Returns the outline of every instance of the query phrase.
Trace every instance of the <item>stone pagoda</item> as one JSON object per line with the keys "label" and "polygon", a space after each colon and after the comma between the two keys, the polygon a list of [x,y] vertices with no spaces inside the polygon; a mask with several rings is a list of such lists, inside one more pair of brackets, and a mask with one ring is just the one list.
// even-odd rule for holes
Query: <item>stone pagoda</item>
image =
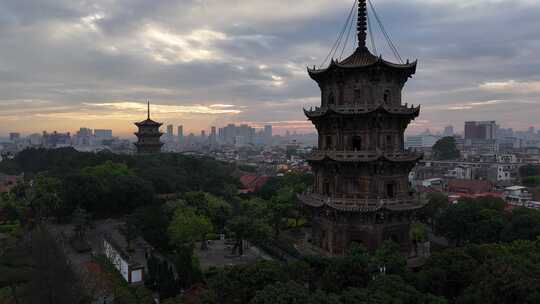
{"label": "stone pagoda", "polygon": [[143,121],[135,123],[138,128],[138,132],[134,133],[137,136],[138,140],[135,144],[138,154],[147,154],[160,153],[163,145],[159,138],[163,135],[159,129],[162,125],[162,123],[154,122],[150,117],[150,104],[148,101],[147,119]]}
{"label": "stone pagoda", "polygon": [[408,254],[410,247],[409,231],[412,217],[423,205],[409,187],[408,174],[422,156],[404,149],[404,132],[410,122],[419,116],[420,107],[409,106],[402,103],[402,90],[406,82],[416,71],[416,62],[392,63],[372,54],[366,45],[367,17],[366,0],[358,0],[358,46],[352,55],[341,61],[332,60],[326,69],[308,69],[310,77],[316,81],[321,91],[321,106],[303,112],[318,130],[318,147],[308,159],[315,177],[314,186],[298,197],[312,219],[312,244],[329,256],[343,255],[353,241],[362,244],[371,251],[376,250],[383,241],[390,239],[398,243],[403,253]]}

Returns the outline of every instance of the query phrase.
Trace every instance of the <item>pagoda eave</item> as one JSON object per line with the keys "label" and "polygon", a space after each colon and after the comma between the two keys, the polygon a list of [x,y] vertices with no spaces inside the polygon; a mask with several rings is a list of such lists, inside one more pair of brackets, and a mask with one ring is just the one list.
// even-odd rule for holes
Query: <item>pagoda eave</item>
{"label": "pagoda eave", "polygon": [[405,73],[409,78],[416,73],[417,65],[417,59],[413,62],[404,64],[398,64],[394,63],[378,58],[377,60],[371,63],[365,64],[343,64],[336,61],[332,61],[328,67],[323,69],[312,69],[308,67],[307,70],[309,75],[313,80],[318,81],[323,78],[328,74],[333,71],[338,70],[344,70],[348,71],[355,70],[359,71],[372,69],[373,68],[385,68],[396,72]]}
{"label": "pagoda eave", "polygon": [[163,143],[134,143],[135,146],[140,147],[161,147],[165,144]]}
{"label": "pagoda eave", "polygon": [[141,136],[152,137],[160,137],[165,134],[161,132],[159,132],[150,134],[146,133],[136,132],[133,134],[137,136],[137,137]]}
{"label": "pagoda eave", "polygon": [[413,107],[393,107],[381,105],[377,107],[360,107],[338,108],[330,107],[322,109],[310,110],[303,109],[304,113],[308,119],[313,119],[322,118],[332,114],[337,115],[344,115],[348,116],[352,115],[363,116],[368,116],[375,112],[382,112],[388,114],[400,116],[409,117],[411,120],[417,118],[419,115],[421,106]]}
{"label": "pagoda eave", "polygon": [[316,151],[306,158],[310,162],[318,162],[331,161],[351,163],[364,163],[380,161],[386,161],[394,163],[415,163],[423,158],[423,154],[409,153],[401,153],[397,154],[378,152],[362,152],[340,151]]}
{"label": "pagoda eave", "polygon": [[327,197],[312,193],[304,193],[298,195],[298,199],[306,206],[317,209],[327,207],[339,211],[345,212],[370,213],[385,210],[393,212],[405,212],[418,210],[424,207],[425,205],[421,200],[413,197],[406,197],[393,199],[359,198],[347,198]]}

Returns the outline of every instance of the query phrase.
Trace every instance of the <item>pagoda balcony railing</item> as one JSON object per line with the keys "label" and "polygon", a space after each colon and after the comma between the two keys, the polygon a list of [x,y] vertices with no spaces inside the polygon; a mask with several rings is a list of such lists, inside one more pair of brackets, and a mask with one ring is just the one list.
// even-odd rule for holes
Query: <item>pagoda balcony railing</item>
{"label": "pagoda balcony railing", "polygon": [[357,196],[348,194],[344,195],[336,194],[322,195],[309,190],[297,196],[304,204],[316,207],[321,207],[325,205],[341,210],[350,211],[369,211],[378,210],[384,207],[389,207],[395,209],[412,209],[421,207],[419,195],[400,195],[393,198],[382,198],[370,197],[366,198],[365,195],[359,195]]}
{"label": "pagoda balcony railing", "polygon": [[313,149],[311,153],[308,158],[313,159],[318,158],[322,158],[326,156],[336,159],[374,159],[384,155],[385,157],[398,160],[401,159],[405,160],[417,158],[420,155],[408,150],[395,150],[385,151],[379,150],[361,151],[353,150],[355,151],[347,150],[325,150]]}
{"label": "pagoda balcony railing", "polygon": [[400,105],[366,104],[353,104],[355,105],[348,104],[343,105],[328,105],[320,107],[310,107],[310,109],[305,111],[311,114],[325,114],[329,109],[338,111],[342,113],[348,113],[369,112],[373,111],[382,106],[386,109],[392,112],[401,112],[405,113],[410,112],[417,110],[417,108],[413,105],[409,106],[408,104]]}

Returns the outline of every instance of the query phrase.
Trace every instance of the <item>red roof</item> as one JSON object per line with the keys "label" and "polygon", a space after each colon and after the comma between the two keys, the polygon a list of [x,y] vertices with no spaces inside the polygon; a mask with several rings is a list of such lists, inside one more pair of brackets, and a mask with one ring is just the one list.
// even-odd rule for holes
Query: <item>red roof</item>
{"label": "red roof", "polygon": [[245,174],[247,175],[242,175],[240,178],[240,182],[242,185],[242,189],[239,191],[242,193],[251,193],[256,191],[263,187],[266,183],[270,177],[266,176],[261,176],[254,174]]}
{"label": "red roof", "polygon": [[452,179],[454,180],[449,180],[448,185],[448,191],[458,193],[477,194],[491,192],[493,188],[493,184],[489,181],[481,180],[464,180]]}

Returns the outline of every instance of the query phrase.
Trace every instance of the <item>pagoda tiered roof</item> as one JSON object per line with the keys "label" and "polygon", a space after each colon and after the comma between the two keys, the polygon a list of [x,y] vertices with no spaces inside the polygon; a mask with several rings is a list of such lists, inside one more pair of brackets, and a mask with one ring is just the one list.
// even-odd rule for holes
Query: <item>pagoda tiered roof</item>
{"label": "pagoda tiered roof", "polygon": [[308,72],[311,78],[317,81],[318,80],[332,70],[341,69],[366,69],[375,67],[392,69],[393,70],[404,72],[408,77],[416,73],[417,61],[411,62],[407,61],[406,63],[393,63],[385,60],[381,57],[378,57],[372,54],[366,46],[359,46],[353,54],[341,61],[332,59],[328,67],[319,69],[315,68],[308,68]]}
{"label": "pagoda tiered roof", "polygon": [[347,115],[365,115],[370,114],[377,111],[395,115],[413,116],[414,119],[419,116],[420,110],[420,106],[413,106],[409,107],[405,105],[393,106],[392,105],[380,104],[381,105],[365,106],[337,106],[315,107],[314,111],[313,109],[308,110],[304,109],[305,115],[310,119],[318,118],[323,117],[330,114]]}
{"label": "pagoda tiered roof", "polygon": [[139,127],[142,126],[158,126],[156,127],[162,126],[162,123],[160,123],[148,118],[148,119],[145,120],[140,122],[136,122],[135,125]]}
{"label": "pagoda tiered roof", "polygon": [[326,206],[339,211],[365,213],[385,210],[397,212],[402,211],[408,211],[420,209],[424,206],[417,197],[411,196],[398,197],[394,199],[361,198],[348,198],[342,197],[324,196],[316,193],[306,192],[305,193],[298,195],[299,200],[310,207],[319,208]]}
{"label": "pagoda tiered roof", "polygon": [[415,162],[421,159],[423,156],[422,154],[412,153],[407,151],[403,152],[384,152],[379,150],[373,151],[346,151],[324,150],[315,150],[312,154],[307,157],[307,160],[312,161],[318,161],[329,160],[341,162],[372,162],[382,160],[392,162]]}

